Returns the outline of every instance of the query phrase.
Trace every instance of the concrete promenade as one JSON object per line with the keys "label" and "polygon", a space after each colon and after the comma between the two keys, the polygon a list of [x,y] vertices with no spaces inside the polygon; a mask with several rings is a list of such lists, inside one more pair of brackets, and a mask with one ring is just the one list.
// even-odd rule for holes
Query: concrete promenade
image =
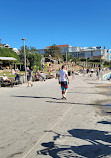
{"label": "concrete promenade", "polygon": [[95,80],[94,81],[91,77],[88,81],[87,77],[80,76],[76,76],[76,78],[72,80],[71,76],[70,79],[69,89],[67,95],[67,100],[61,100],[61,90],[59,85],[57,79],[53,79],[41,82],[34,82],[34,87],[29,87],[25,84],[12,88],[0,88],[0,158],[61,158],[70,158],[74,157],[83,158],[95,158],[104,157],[111,158],[111,116],[104,113],[104,115],[99,107],[101,106],[100,100],[109,100],[110,96],[103,94],[107,90],[100,88],[96,87],[104,83],[109,84],[109,82],[103,82]]}

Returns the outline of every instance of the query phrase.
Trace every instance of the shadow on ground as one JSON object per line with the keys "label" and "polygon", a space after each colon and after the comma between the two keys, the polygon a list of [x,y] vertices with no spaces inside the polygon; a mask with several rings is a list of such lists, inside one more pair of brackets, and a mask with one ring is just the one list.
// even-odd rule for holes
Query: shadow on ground
{"label": "shadow on ground", "polygon": [[[74,104],[79,105],[86,105],[93,106],[91,105],[100,106],[105,106],[103,104],[99,104],[87,103],[89,104],[85,103],[73,102],[67,102],[66,100],[64,101],[45,101],[49,103],[54,103],[67,104],[72,104],[76,105]],[[60,100],[59,98],[58,100]]]}
{"label": "shadow on ground", "polygon": [[31,96],[13,96],[15,95],[11,96],[12,97],[25,98],[29,98],[42,99],[46,98],[50,99],[61,100],[60,98],[48,97],[43,97]]}
{"label": "shadow on ground", "polygon": [[77,92],[78,91],[74,92],[66,92],[69,93],[74,93],[78,94],[76,93],[83,94],[93,94],[91,95],[96,94],[102,94],[100,93],[91,93],[87,92],[87,93],[79,91]]}
{"label": "shadow on ground", "polygon": [[83,105],[92,105],[101,106],[105,106],[102,104],[91,104],[93,103],[89,104],[91,103],[86,104],[86,103],[72,102],[67,102],[67,100],[62,101],[64,100],[60,98],[48,97],[44,97],[40,96],[42,97],[32,96],[13,96],[15,95],[11,96],[11,97],[24,98],[30,98],[34,99],[32,98],[37,99],[45,99],[43,98],[48,99],[59,100],[61,101],[51,101],[49,100],[44,102],[50,103],[54,103],[67,104],[72,104],[76,105],[74,104]]}
{"label": "shadow on ground", "polygon": [[111,124],[111,122],[107,121],[100,121],[96,123],[105,124]]}
{"label": "shadow on ground", "polygon": [[[44,149],[42,150],[37,151],[37,155],[42,155],[44,158],[46,154],[53,158],[84,158],[98,158],[102,157],[111,156],[111,135],[107,134],[109,133],[105,131],[94,130],[86,129],[73,129],[68,131],[68,135],[64,135],[60,134],[57,133],[52,131],[55,135],[51,142],[45,142],[41,144]],[[56,144],[56,142],[55,140],[60,138],[61,136],[68,137],[72,137],[71,140],[71,142],[72,146],[68,145],[64,145]],[[83,139],[85,141],[86,141],[88,145],[77,145],[78,144],[74,145],[74,138],[78,138],[81,143]],[[51,132],[50,130],[49,132]],[[79,142],[77,143],[79,144]]]}

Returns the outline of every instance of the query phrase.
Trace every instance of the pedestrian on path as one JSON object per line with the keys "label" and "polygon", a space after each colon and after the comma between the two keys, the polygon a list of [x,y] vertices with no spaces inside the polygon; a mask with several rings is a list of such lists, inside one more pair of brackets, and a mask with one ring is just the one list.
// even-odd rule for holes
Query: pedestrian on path
{"label": "pedestrian on path", "polygon": [[32,73],[30,69],[29,68],[28,66],[27,69],[27,76],[28,86],[27,86],[28,88],[31,84],[31,88],[33,85],[31,81],[31,73]]}
{"label": "pedestrian on path", "polygon": [[86,70],[83,66],[83,78],[84,76],[85,78]]}
{"label": "pedestrian on path", "polygon": [[68,73],[66,69],[66,67],[67,66],[63,65],[61,70],[59,71],[58,78],[59,84],[61,84],[62,95],[62,99],[66,99],[66,95],[68,88],[69,80]]}
{"label": "pedestrian on path", "polygon": [[72,70],[72,79],[76,78],[75,77],[75,73],[73,68]]}
{"label": "pedestrian on path", "polygon": [[99,79],[99,68],[97,68],[96,71],[96,79]]}
{"label": "pedestrian on path", "polygon": [[91,73],[90,77],[93,77],[94,70],[95,69],[91,68]]}

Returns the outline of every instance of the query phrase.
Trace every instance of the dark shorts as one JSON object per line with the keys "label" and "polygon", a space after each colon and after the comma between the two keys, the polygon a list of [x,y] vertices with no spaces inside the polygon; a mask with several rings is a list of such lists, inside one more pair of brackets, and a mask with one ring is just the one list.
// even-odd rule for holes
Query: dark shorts
{"label": "dark shorts", "polygon": [[68,89],[68,85],[67,81],[65,81],[63,82],[62,80],[61,85],[61,90],[63,91],[67,89]]}
{"label": "dark shorts", "polygon": [[27,78],[27,81],[30,81],[31,77],[29,75]]}

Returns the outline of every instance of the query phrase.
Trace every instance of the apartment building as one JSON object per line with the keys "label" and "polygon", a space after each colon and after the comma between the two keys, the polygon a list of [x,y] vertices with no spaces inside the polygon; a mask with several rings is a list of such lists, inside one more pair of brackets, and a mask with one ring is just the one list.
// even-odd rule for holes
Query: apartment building
{"label": "apartment building", "polygon": [[[65,45],[56,45],[61,48],[61,52],[62,54],[66,54],[66,52],[67,52],[75,58],[86,59],[91,59],[89,60],[94,59],[103,59],[105,61],[111,61],[111,49],[106,49],[105,46],[103,50],[101,46],[93,47],[82,47],[84,48],[80,47],[74,47],[68,44],[63,44]],[[49,46],[44,49],[37,49],[37,52],[41,53],[39,54],[44,54],[46,49],[48,49],[52,46]]]}
{"label": "apartment building", "polygon": [[[73,52],[78,50],[79,51],[81,47],[73,47],[68,44],[63,44],[65,45],[55,45],[58,46],[60,49],[61,47],[61,52],[62,54],[66,54],[66,52]],[[37,52],[41,54],[44,54],[46,52],[44,51],[48,49],[52,46],[48,46],[46,47],[44,48],[46,49],[37,49]]]}
{"label": "apartment building", "polygon": [[102,49],[102,47],[83,47],[85,48],[80,48],[79,51],[77,47],[77,50],[70,52],[72,51],[68,52],[75,58],[86,59],[91,59],[89,60],[96,59],[101,59],[105,61],[108,61],[108,63],[111,59],[111,50],[109,49],[105,49],[107,48]]}

